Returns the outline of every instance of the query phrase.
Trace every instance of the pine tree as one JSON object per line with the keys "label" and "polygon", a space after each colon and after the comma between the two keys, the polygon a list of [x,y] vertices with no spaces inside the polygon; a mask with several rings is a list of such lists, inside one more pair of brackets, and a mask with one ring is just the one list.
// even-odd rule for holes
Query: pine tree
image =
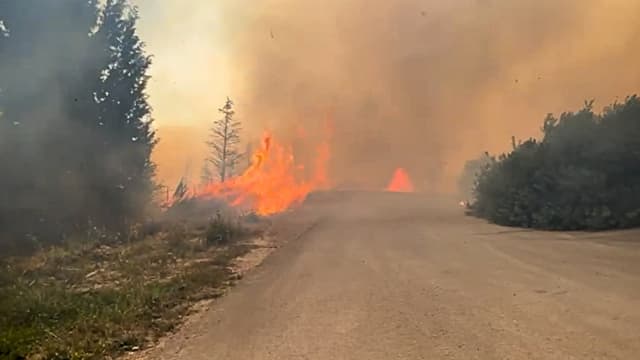
{"label": "pine tree", "polygon": [[152,128],[151,108],[147,100],[146,87],[149,79],[148,70],[152,60],[144,52],[144,44],[137,34],[136,25],[138,18],[137,8],[130,6],[126,0],[107,0],[103,14],[102,25],[96,36],[106,42],[109,56],[108,66],[103,70],[102,76],[95,92],[100,106],[100,112],[98,118],[101,159],[98,173],[104,176],[103,181],[97,183],[99,189],[102,215],[117,214],[117,219],[107,219],[120,224],[138,219],[152,199],[155,186],[153,180],[155,169],[150,157],[156,142],[155,132]]}
{"label": "pine tree", "polygon": [[[119,229],[126,221],[135,220],[142,215],[154,192],[153,174],[155,168],[149,156],[156,142],[155,135],[151,127],[150,109],[145,91],[150,61],[136,32],[137,11],[124,0],[21,0],[17,1],[0,1],[0,142],[0,231],[18,237],[29,234],[46,241],[45,236],[58,238],[92,224]],[[0,242],[6,238],[0,232]]]}
{"label": "pine tree", "polygon": [[218,110],[223,114],[222,118],[215,121],[211,130],[210,140],[206,143],[210,146],[210,154],[207,160],[210,165],[216,170],[220,181],[223,182],[232,174],[241,156],[237,149],[239,141],[239,135],[241,128],[241,124],[233,118],[235,114],[233,107],[234,103],[228,97],[223,107]]}

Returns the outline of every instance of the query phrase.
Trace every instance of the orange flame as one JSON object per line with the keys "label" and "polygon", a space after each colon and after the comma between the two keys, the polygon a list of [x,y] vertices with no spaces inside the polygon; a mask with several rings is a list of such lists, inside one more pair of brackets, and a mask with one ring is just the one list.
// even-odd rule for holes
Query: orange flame
{"label": "orange flame", "polygon": [[392,179],[387,187],[387,191],[396,192],[413,192],[414,188],[411,180],[406,170],[402,168],[395,169],[395,171]]}
{"label": "orange flame", "polygon": [[265,134],[262,141],[262,146],[254,152],[250,166],[241,175],[228,179],[221,183],[210,183],[198,194],[203,197],[211,197],[224,199],[233,206],[252,210],[261,215],[269,215],[283,211],[302,202],[309,192],[328,186],[326,167],[330,155],[328,142],[321,144],[317,149],[317,154],[314,172],[309,180],[304,179],[304,166],[295,163],[292,149],[275,142],[271,134]]}

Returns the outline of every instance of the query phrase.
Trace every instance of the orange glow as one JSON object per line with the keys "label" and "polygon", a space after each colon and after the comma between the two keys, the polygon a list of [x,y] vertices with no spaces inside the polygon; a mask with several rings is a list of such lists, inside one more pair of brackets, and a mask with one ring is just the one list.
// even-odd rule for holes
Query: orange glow
{"label": "orange glow", "polygon": [[254,152],[250,166],[240,175],[229,179],[222,183],[212,183],[208,185],[200,192],[198,196],[220,198],[225,200],[235,207],[252,210],[261,215],[268,215],[278,213],[302,202],[309,192],[327,187],[328,183],[326,167],[330,155],[328,143],[323,143],[318,147],[313,172],[310,179],[306,179],[304,166],[295,162],[292,149],[276,142],[270,134],[265,134],[262,141],[262,146]]}
{"label": "orange glow", "polygon": [[392,179],[387,187],[387,191],[396,192],[414,192],[414,187],[410,178],[406,170],[402,168],[395,169],[395,171]]}

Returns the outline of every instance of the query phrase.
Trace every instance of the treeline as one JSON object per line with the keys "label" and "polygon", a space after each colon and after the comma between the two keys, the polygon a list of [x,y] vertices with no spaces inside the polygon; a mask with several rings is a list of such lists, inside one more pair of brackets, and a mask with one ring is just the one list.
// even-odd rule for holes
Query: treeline
{"label": "treeline", "polygon": [[128,224],[143,217],[154,192],[154,166],[149,157],[156,141],[145,90],[149,78],[148,69],[151,62],[136,31],[137,11],[125,0],[8,0],[0,2],[0,247],[11,245],[23,246],[59,241],[72,234],[89,229],[106,229],[113,232],[123,232]]}
{"label": "treeline", "polygon": [[635,227],[640,226],[640,99],[636,96],[631,96],[621,103],[617,102],[607,107],[600,114],[594,113],[591,102],[579,111],[562,114],[559,118],[549,115],[544,119],[542,140],[531,139],[516,146],[512,152],[490,160],[479,172],[474,189],[475,199],[471,206],[474,214],[501,225],[560,230],[599,230]]}

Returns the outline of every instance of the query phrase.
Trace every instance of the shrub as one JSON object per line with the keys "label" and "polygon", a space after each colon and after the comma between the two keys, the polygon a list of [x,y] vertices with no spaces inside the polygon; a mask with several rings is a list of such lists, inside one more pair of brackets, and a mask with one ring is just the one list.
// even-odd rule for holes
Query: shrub
{"label": "shrub", "polygon": [[223,217],[219,211],[214,218],[209,223],[205,233],[205,238],[208,245],[222,245],[227,244],[233,240],[238,238],[245,234],[240,225],[229,220]]}
{"label": "shrub", "polygon": [[571,112],[562,114],[559,119],[550,114],[545,118],[542,129],[544,135],[542,140],[531,139],[519,145],[510,153],[492,158],[484,165],[477,178],[474,190],[475,200],[472,205],[474,214],[501,225],[560,230],[599,230],[640,226],[640,99],[636,96],[630,96],[622,103],[614,103],[599,114],[592,112],[592,102],[576,113]]}

